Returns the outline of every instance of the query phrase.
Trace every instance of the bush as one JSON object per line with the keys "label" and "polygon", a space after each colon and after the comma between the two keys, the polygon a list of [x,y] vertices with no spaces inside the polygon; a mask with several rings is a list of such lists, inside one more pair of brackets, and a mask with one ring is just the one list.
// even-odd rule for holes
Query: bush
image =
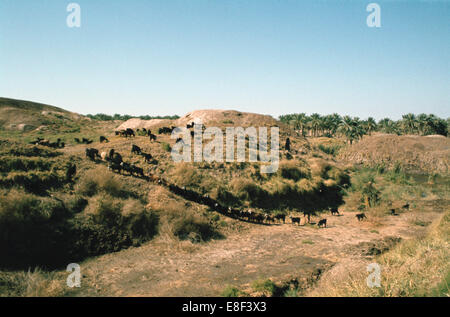
{"label": "bush", "polygon": [[217,201],[221,204],[227,206],[233,206],[239,204],[239,199],[236,197],[229,191],[223,186],[219,186],[214,189],[213,189],[211,194],[211,198]]}
{"label": "bush", "polygon": [[167,142],[163,142],[161,143],[163,150],[165,150],[167,152],[171,152],[172,149],[171,148],[170,144],[166,143]]}
{"label": "bush", "polygon": [[249,179],[245,179],[239,178],[240,179],[235,179],[230,183],[236,196],[240,199],[249,202],[251,206],[257,207],[259,206],[263,206],[266,201],[267,201],[268,197],[268,193],[262,188]]}
{"label": "bush", "polygon": [[37,265],[48,267],[68,262],[67,249],[68,249],[66,235],[68,231],[68,225],[67,220],[70,216],[70,213],[61,202],[47,199],[38,199],[31,195],[17,190],[12,190],[8,194],[3,196],[0,202],[0,247],[1,253],[0,262],[0,266],[14,268],[19,267],[24,268]]}
{"label": "bush", "polygon": [[[91,198],[89,206],[85,209],[87,201],[79,197],[70,198],[65,202],[55,199],[41,198],[16,190],[12,190],[0,199],[0,267],[13,268],[25,268],[39,266],[46,269],[57,268],[88,257],[121,250],[132,245],[136,246],[150,239],[157,233],[158,219],[155,214],[147,211],[140,201],[132,199],[123,201],[105,194]],[[84,208],[85,212],[80,213]]]}
{"label": "bush", "polygon": [[83,214],[75,218],[72,239],[73,250],[72,254],[73,258],[83,258],[117,251],[130,246],[137,246],[149,240],[157,233],[158,221],[158,217],[153,213],[147,211],[140,201],[132,199],[123,201],[105,194],[91,198],[89,205]]}
{"label": "bush", "polygon": [[227,286],[222,292],[221,296],[226,297],[236,297],[245,296],[248,294],[246,294],[238,289],[238,288],[231,286]]}
{"label": "bush", "polygon": [[181,240],[185,240],[189,238],[194,236],[198,236],[203,241],[207,241],[218,236],[217,233],[207,220],[191,214],[182,213],[179,218],[175,220],[173,224],[174,234]]}
{"label": "bush", "polygon": [[327,154],[335,156],[339,153],[339,151],[343,146],[339,144],[329,145],[319,144],[318,147],[318,149]]}
{"label": "bush", "polygon": [[183,187],[200,188],[203,181],[203,176],[199,173],[195,167],[189,164],[185,163],[179,163],[171,173],[171,178],[176,185]]}
{"label": "bush", "polygon": [[78,184],[77,190],[80,194],[92,197],[97,194],[102,192],[118,198],[126,198],[133,196],[125,187],[117,176],[109,172],[103,168],[100,167],[93,170],[88,171],[81,179]]}
{"label": "bush", "polygon": [[278,172],[283,178],[290,179],[297,181],[303,178],[310,178],[311,175],[309,169],[301,164],[300,162],[296,161],[282,161],[280,163]]}
{"label": "bush", "polygon": [[83,211],[88,204],[88,200],[80,196],[73,196],[75,197],[70,197],[66,204],[70,211],[71,210],[74,214],[79,213]]}
{"label": "bush", "polygon": [[31,193],[40,194],[44,194],[46,190],[59,188],[63,186],[65,182],[65,179],[52,172],[12,172],[8,173],[6,177],[0,178],[0,186],[7,188],[16,187],[20,187]]}
{"label": "bush", "polygon": [[252,287],[255,291],[264,293],[263,294],[263,296],[273,296],[277,289],[277,287],[271,280],[267,279],[265,280],[259,280],[255,281],[252,283]]}
{"label": "bush", "polygon": [[211,224],[208,218],[195,214],[192,212],[187,210],[183,203],[174,202],[165,205],[158,211],[160,215],[165,217],[165,220],[170,227],[174,236],[181,240],[185,240],[190,239],[192,242],[207,241],[211,239],[221,238],[222,236]]}
{"label": "bush", "polygon": [[27,172],[31,170],[49,171],[53,162],[47,160],[43,160],[39,158],[27,158],[9,157],[7,156],[2,158],[0,161],[0,172],[4,172],[7,173],[13,171],[23,171]]}
{"label": "bush", "polygon": [[36,157],[44,157],[49,158],[56,157],[62,155],[62,153],[46,148],[35,146],[28,146],[26,147],[20,146],[14,148],[10,150],[6,153],[15,156]]}
{"label": "bush", "polygon": [[66,295],[67,290],[64,277],[62,278],[53,272],[45,272],[39,269],[34,269],[33,271],[29,270],[20,272],[0,272],[0,296],[15,297],[58,297]]}

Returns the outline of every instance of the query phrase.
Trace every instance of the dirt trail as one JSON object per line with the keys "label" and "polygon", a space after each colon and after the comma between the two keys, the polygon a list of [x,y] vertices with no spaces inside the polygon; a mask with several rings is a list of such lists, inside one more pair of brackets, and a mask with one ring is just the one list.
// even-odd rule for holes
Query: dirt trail
{"label": "dirt trail", "polygon": [[[410,220],[418,212],[408,212],[398,216],[386,217],[386,223],[375,230],[369,222],[357,222],[354,213],[348,212],[341,216],[327,216],[329,228],[319,229],[315,226],[296,226],[289,224],[266,226],[250,224],[243,224],[245,231],[232,234],[225,239],[198,245],[191,245],[189,241],[181,248],[179,243],[157,239],[139,248],[134,248],[88,260],[81,264],[84,281],[83,286],[74,295],[87,296],[219,296],[226,286],[232,285],[245,290],[254,280],[270,278],[279,283],[295,279],[304,284],[318,269],[325,270],[343,259],[367,257],[367,246],[378,245],[390,237],[409,238],[422,232],[427,228],[412,225]],[[439,213],[429,211],[425,214],[428,220],[434,219]]]}

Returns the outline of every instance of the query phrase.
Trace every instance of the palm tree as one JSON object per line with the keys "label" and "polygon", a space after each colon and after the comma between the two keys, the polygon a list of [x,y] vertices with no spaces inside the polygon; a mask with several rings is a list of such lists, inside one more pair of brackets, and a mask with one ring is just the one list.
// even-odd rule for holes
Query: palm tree
{"label": "palm tree", "polygon": [[351,118],[350,116],[344,116],[341,124],[339,128],[339,131],[346,137],[350,144],[352,144],[354,140],[357,140],[361,138],[365,133],[365,131],[363,127],[362,122],[358,117]]}
{"label": "palm tree", "polygon": [[297,128],[301,131],[301,135],[304,136],[305,136],[305,131],[308,121],[308,119],[305,113],[300,113],[296,115],[295,114],[295,119]]}
{"label": "palm tree", "polygon": [[416,125],[418,129],[418,133],[422,135],[425,135],[427,130],[428,130],[429,120],[428,121],[429,117],[425,114],[421,114],[417,116],[416,121]]}
{"label": "palm tree", "polygon": [[341,124],[342,120],[342,118],[339,114],[335,113],[331,115],[331,129],[330,131],[331,135],[335,136],[340,124]]}
{"label": "palm tree", "polygon": [[407,133],[411,134],[415,132],[417,122],[416,121],[415,115],[411,113],[408,114],[404,115],[403,114],[401,124],[404,132]]}
{"label": "palm tree", "polygon": [[375,119],[371,117],[369,117],[366,122],[366,126],[368,134],[371,135],[371,133],[377,129],[377,125]]}
{"label": "palm tree", "polygon": [[385,133],[394,133],[398,134],[397,123],[388,118],[383,118],[385,119],[381,119],[378,123],[378,125],[381,131]]}
{"label": "palm tree", "polygon": [[357,140],[363,137],[366,133],[365,129],[364,128],[363,123],[358,117],[354,117],[353,120],[353,129],[352,133],[355,139]]}
{"label": "palm tree", "polygon": [[310,116],[310,126],[314,137],[316,137],[318,132],[321,128],[322,126],[322,122],[321,117],[319,114],[315,113]]}
{"label": "palm tree", "polygon": [[353,125],[353,121],[351,117],[349,116],[344,116],[340,126],[339,127],[339,132],[346,137],[348,141],[349,141],[351,145],[353,141],[352,135]]}

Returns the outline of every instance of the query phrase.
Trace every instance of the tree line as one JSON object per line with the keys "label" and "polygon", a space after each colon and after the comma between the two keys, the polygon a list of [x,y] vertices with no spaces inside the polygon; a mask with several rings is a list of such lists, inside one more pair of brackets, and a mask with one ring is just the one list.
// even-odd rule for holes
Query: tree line
{"label": "tree line", "polygon": [[296,114],[289,114],[280,116],[279,120],[287,124],[304,136],[309,136],[316,137],[323,136],[330,137],[341,136],[346,138],[349,143],[359,140],[364,135],[370,135],[374,132],[380,132],[401,135],[407,134],[426,135],[431,135],[436,134],[446,136],[448,135],[448,129],[450,122],[450,118],[444,119],[438,117],[432,114],[423,114],[415,115],[411,113],[402,116],[402,119],[396,121],[388,118],[383,118],[377,122],[374,118],[370,117],[363,121],[359,117],[341,116],[338,114],[322,115],[315,113],[309,116],[304,113],[298,113]]}
{"label": "tree line", "polygon": [[125,121],[134,118],[138,118],[143,120],[160,119],[167,119],[174,120],[179,118],[179,116],[178,115],[166,116],[157,116],[143,115],[139,116],[123,115],[118,114],[110,115],[100,113],[95,115],[91,114],[87,114],[86,116],[94,120],[103,121],[107,121],[120,120]]}

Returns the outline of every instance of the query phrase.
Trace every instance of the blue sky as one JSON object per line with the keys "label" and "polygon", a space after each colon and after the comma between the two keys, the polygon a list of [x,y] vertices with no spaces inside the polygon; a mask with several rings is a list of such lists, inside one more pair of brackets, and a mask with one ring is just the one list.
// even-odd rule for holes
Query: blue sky
{"label": "blue sky", "polygon": [[[297,112],[329,114],[335,112],[365,118],[369,116],[399,118],[406,113],[433,113],[442,117],[450,117],[450,1],[362,1],[237,0],[0,0],[0,96],[43,102],[81,113],[98,113],[144,115],[184,114],[195,109],[231,109],[275,115]],[[81,28],[68,28],[66,7],[71,1],[81,5]],[[368,28],[366,6],[372,2],[381,6],[381,28]]]}

